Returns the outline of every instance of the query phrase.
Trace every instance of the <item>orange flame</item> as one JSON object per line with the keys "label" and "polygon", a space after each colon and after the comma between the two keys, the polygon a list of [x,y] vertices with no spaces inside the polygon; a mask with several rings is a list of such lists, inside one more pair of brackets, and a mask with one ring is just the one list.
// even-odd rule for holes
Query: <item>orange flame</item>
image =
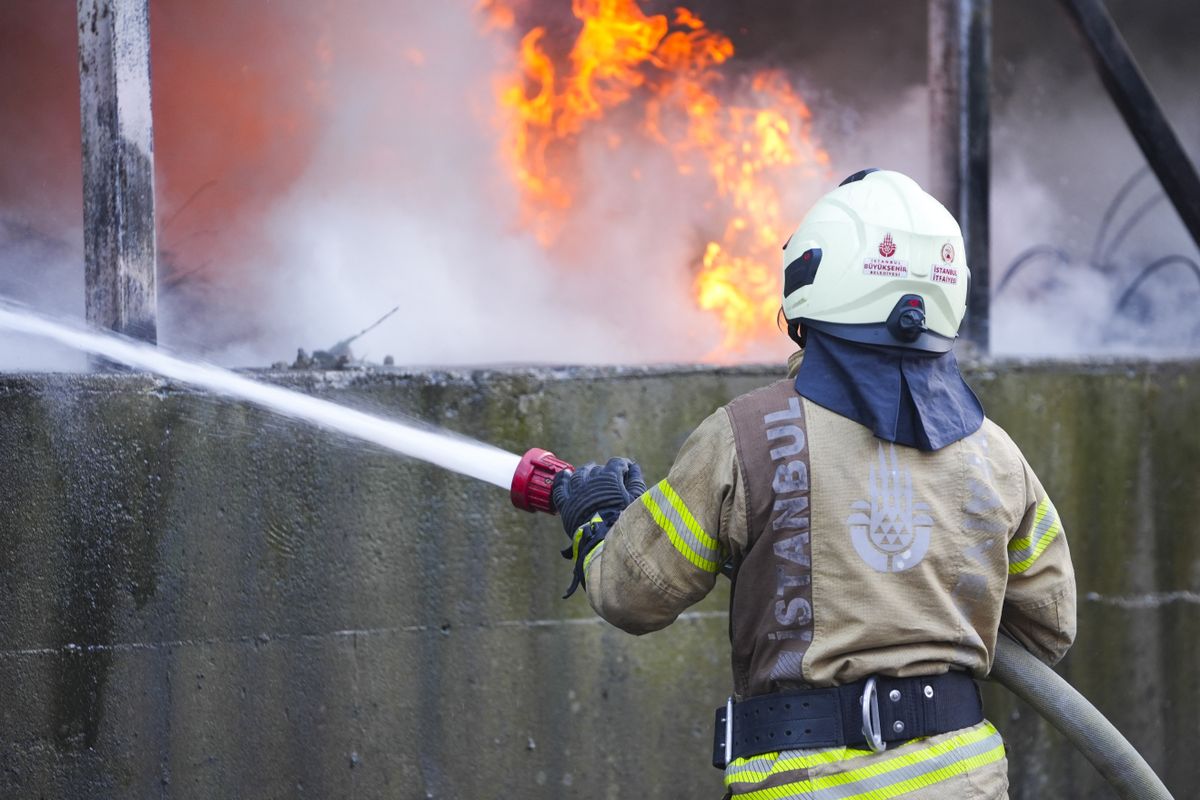
{"label": "orange flame", "polygon": [[[543,245],[550,246],[570,215],[576,196],[587,190],[573,179],[581,134],[596,129],[611,149],[636,136],[668,149],[680,174],[703,179],[708,195],[697,198],[712,220],[704,225],[711,233],[695,268],[694,292],[697,305],[718,315],[724,331],[722,347],[712,356],[725,359],[758,339],[778,335],[773,323],[780,300],[779,249],[792,223],[784,221],[783,200],[807,179],[825,176],[830,158],[810,134],[811,112],[780,72],[766,69],[730,88],[729,78],[718,69],[734,55],[733,43],[686,8],[676,8],[674,18],[644,14],[635,0],[573,0],[572,10],[581,27],[568,52],[556,58],[547,51],[546,28],[533,27],[520,39],[519,72],[503,80],[498,96],[512,123],[505,153],[524,197],[523,219]],[[480,8],[493,19],[516,22],[511,9],[501,0],[481,0]]]}

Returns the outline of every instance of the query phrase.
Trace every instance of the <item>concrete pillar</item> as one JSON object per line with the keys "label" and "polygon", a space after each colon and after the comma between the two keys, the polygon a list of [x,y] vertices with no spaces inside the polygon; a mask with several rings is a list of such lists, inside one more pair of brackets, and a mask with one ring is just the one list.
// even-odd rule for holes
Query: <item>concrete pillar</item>
{"label": "concrete pillar", "polygon": [[972,275],[964,335],[985,351],[989,348],[990,269],[989,262],[989,191],[990,187],[989,84],[991,53],[991,0],[929,0],[929,76],[931,119],[931,177],[929,189],[954,215],[962,227],[968,264]]}
{"label": "concrete pillar", "polygon": [[156,339],[156,245],[153,178],[154,173],[149,49],[148,0],[77,0],[83,168],[86,313],[89,324],[153,343]]}

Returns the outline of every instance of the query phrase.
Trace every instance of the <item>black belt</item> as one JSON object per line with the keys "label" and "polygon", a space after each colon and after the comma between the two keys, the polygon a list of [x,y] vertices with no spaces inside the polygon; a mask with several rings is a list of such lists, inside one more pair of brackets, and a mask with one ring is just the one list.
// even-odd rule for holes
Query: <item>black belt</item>
{"label": "black belt", "polygon": [[888,743],[939,734],[975,725],[983,720],[982,702],[976,682],[965,672],[952,671],[941,675],[905,678],[873,677],[842,686],[775,693],[733,703],[732,699],[716,712],[713,765],[722,769],[732,760],[770,752],[802,748],[855,747],[881,751]]}

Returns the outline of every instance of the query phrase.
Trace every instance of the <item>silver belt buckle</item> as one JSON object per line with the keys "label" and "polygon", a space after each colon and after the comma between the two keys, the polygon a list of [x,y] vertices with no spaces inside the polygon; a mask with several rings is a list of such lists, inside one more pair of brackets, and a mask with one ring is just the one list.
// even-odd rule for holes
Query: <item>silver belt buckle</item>
{"label": "silver belt buckle", "polygon": [[733,726],[733,709],[734,703],[732,695],[727,698],[726,709],[725,732],[725,746],[724,750],[725,758],[725,762],[723,766],[727,767],[732,760]]}
{"label": "silver belt buckle", "polygon": [[873,752],[883,752],[886,748],[886,743],[883,741],[880,720],[876,679],[873,675],[866,682],[861,700],[862,724],[862,733],[868,745]]}

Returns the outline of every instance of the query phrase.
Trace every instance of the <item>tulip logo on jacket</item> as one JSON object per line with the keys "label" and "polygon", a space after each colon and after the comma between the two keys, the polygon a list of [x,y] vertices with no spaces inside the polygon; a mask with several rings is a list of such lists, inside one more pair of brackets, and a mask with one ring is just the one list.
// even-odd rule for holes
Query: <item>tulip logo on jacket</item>
{"label": "tulip logo on jacket", "polygon": [[878,449],[879,461],[871,465],[869,476],[869,499],[853,502],[853,512],[847,520],[855,549],[868,565],[879,572],[901,572],[914,566],[922,560],[929,546],[933,523],[928,504],[914,499],[911,472],[900,468],[894,445],[890,445],[890,461],[881,444]]}

